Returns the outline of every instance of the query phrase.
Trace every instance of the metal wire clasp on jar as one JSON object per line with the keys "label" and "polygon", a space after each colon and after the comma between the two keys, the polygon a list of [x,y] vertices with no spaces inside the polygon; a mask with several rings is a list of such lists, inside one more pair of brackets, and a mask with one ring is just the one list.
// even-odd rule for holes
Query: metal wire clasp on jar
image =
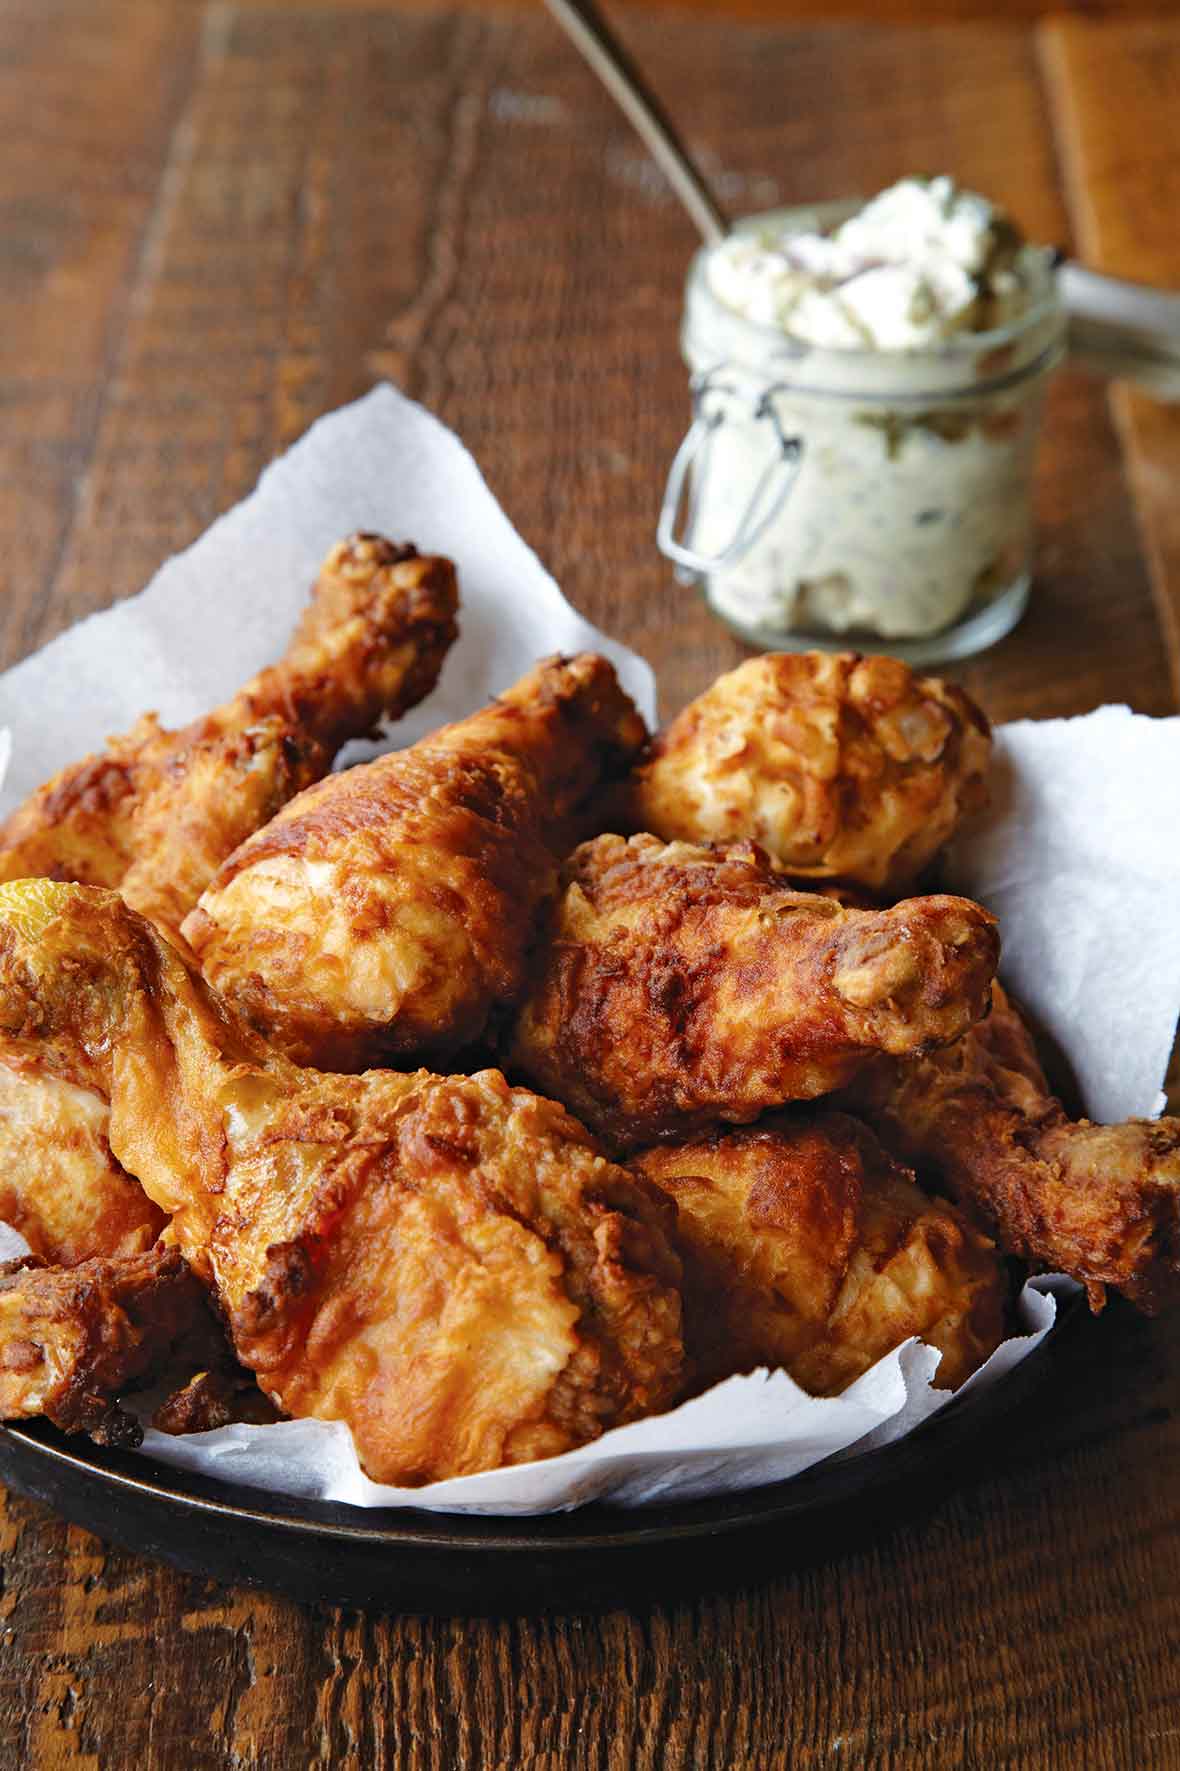
{"label": "metal wire clasp on jar", "polygon": [[658,544],[684,581],[702,584],[711,609],[752,644],[775,648],[877,646],[916,663],[966,656],[992,643],[1016,625],[1028,598],[1033,531],[1033,473],[1046,381],[1064,351],[1064,321],[1049,257],[1020,317],[1001,330],[956,334],[933,347],[903,352],[809,346],[778,329],[752,322],[723,304],[708,285],[706,251],[696,255],[688,282],[682,348],[692,373],[693,422],[672,464],[658,527]]}

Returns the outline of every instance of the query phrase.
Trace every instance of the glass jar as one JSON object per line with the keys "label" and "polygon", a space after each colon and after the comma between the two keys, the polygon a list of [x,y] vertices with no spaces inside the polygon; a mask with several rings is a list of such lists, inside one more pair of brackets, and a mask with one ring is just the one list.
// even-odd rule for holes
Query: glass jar
{"label": "glass jar", "polygon": [[[904,352],[817,347],[739,315],[715,295],[707,278],[707,247],[695,257],[688,279],[681,347],[692,374],[694,421],[673,463],[660,520],[659,544],[684,581],[702,584],[711,609],[752,645],[775,649],[884,649],[913,663],[964,657],[993,643],[1016,625],[1026,605],[1030,582],[1033,470],[1046,381],[1064,351],[1064,321],[1051,253],[1029,248],[1029,300],[1019,319],[997,331],[956,334],[927,349]],[[792,231],[828,231],[860,207],[853,202],[796,209],[743,221],[741,229],[786,223]]]}

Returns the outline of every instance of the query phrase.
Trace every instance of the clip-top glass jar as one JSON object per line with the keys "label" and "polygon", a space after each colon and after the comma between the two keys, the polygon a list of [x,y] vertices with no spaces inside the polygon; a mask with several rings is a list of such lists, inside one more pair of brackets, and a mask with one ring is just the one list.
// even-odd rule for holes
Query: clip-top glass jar
{"label": "clip-top glass jar", "polygon": [[[723,303],[709,285],[707,247],[692,261],[681,344],[693,377],[694,421],[673,463],[660,521],[659,544],[686,582],[702,583],[711,608],[744,638],[765,649],[875,647],[916,663],[967,656],[1000,639],[1020,619],[1029,594],[1034,459],[1046,380],[1064,352],[1064,321],[1051,253],[1029,249],[1027,301],[1013,323],[989,332],[959,332],[927,348],[904,351],[811,346],[774,327],[753,322]],[[838,203],[749,218],[741,230],[774,225],[784,231],[827,231],[857,210],[857,203]]]}

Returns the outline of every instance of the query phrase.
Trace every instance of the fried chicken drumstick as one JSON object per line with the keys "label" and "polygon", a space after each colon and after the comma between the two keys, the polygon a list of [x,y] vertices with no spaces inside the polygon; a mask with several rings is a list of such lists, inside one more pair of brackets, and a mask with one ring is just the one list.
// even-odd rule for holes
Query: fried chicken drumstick
{"label": "fried chicken drumstick", "polygon": [[915,880],[966,814],[983,807],[991,744],[987,718],[962,690],[937,678],[917,676],[898,659],[810,653],[760,655],[719,678],[659,735],[634,776],[628,810],[632,828],[672,840],[725,843],[753,839],[794,879],[837,879],[896,897]]}
{"label": "fried chicken drumstick", "polygon": [[[371,727],[382,714],[404,712],[430,690],[455,631],[456,583],[448,561],[423,559],[376,536],[355,536],[335,547],[324,564],[310,604],[283,662],[254,679],[233,701],[180,733],[163,733],[150,715],[103,754],[65,770],[8,820],[0,877],[62,874],[116,887],[172,937],[217,864],[289,795],[324,771],[342,742]],[[35,1255],[59,1265],[147,1251],[167,1221],[108,1149],[106,1103],[76,1074],[68,1053],[50,1070],[43,1046],[0,1039],[0,1218],[22,1231]]]}
{"label": "fried chicken drumstick", "polygon": [[342,744],[371,730],[383,716],[398,716],[416,705],[433,687],[456,630],[457,593],[453,566],[445,559],[420,557],[412,546],[398,546],[378,536],[357,534],[334,547],[323,564],[312,598],[283,661],[257,675],[230,702],[178,732],[164,731],[151,713],[99,753],[65,769],[33,794],[0,828],[0,881],[42,876],[119,889],[127,901],[173,937],[221,862],[291,797],[324,775]]}
{"label": "fried chicken drumstick", "polygon": [[674,1400],[682,1382],[679,1265],[669,1238],[673,1212],[659,1189],[611,1163],[560,1106],[508,1085],[498,1071],[455,1077],[377,1072],[345,1077],[301,1069],[267,1047],[208,988],[171,944],[112,893],[40,880],[0,886],[0,1033],[43,1045],[46,1064],[65,1065],[110,1103],[110,1148],[172,1221],[168,1233],[195,1272],[213,1285],[237,1355],[287,1414],[347,1421],[366,1472],[375,1480],[418,1483],[560,1452]]}
{"label": "fried chicken drumstick", "polygon": [[647,733],[606,658],[587,654],[546,660],[488,707],[402,751],[332,777],[298,797],[226,862],[182,931],[210,981],[249,1022],[298,1061],[344,1070],[411,1054],[438,1063],[480,1038],[493,1011],[519,995],[538,908],[553,890],[571,819],[594,790],[626,771]]}
{"label": "fried chicken drumstick", "polygon": [[1180,1298],[1180,1119],[1134,1120],[1108,1127],[1071,1119],[1049,1089],[1027,1028],[998,983],[991,1015],[952,1046],[915,1061],[868,1070],[849,1091],[856,1111],[864,1111],[886,1144],[974,1215],[1006,1252],[1084,1282],[1093,1308],[1100,1308],[1108,1286],[1150,1312]]}
{"label": "fried chicken drumstick", "polygon": [[955,1389],[994,1351],[1004,1334],[1005,1277],[993,1246],[951,1206],[923,1195],[910,1172],[891,1160],[868,1128],[844,1113],[821,1109],[812,1113],[771,1115],[753,1127],[713,1133],[690,1143],[656,1147],[634,1158],[631,1165],[674,1197],[678,1208],[677,1243],[684,1259],[685,1340],[699,1387],[762,1366],[784,1368],[812,1394],[835,1395],[912,1334],[941,1351],[936,1385]]}
{"label": "fried chicken drumstick", "polygon": [[861,911],[786,887],[754,845],[713,850],[641,836],[629,840],[605,835],[581,846],[566,863],[565,886],[540,946],[530,989],[510,1037],[510,1063],[535,1086],[565,1102],[589,1127],[624,1149],[698,1130],[719,1119],[742,1123],[790,1101],[814,1098],[840,1086],[875,1053],[914,1054],[954,1040],[985,1011],[999,946],[993,917],[972,902],[947,895],[913,899],[883,911]]}

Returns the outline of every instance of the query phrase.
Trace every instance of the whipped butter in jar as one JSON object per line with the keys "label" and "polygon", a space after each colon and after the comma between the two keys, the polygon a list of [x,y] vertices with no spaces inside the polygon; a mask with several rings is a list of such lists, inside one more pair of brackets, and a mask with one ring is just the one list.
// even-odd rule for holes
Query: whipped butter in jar
{"label": "whipped butter in jar", "polygon": [[945,178],[904,180],[866,205],[834,204],[749,218],[721,244],[698,253],[689,275],[682,343],[693,377],[695,420],[674,464],[660,526],[660,545],[687,576],[703,583],[712,608],[745,638],[763,647],[874,646],[916,662],[965,656],[1001,638],[1017,621],[1027,601],[1032,530],[1032,474],[1045,381],[1063,352],[1064,326],[1051,250],[1024,243],[1004,214]]}

